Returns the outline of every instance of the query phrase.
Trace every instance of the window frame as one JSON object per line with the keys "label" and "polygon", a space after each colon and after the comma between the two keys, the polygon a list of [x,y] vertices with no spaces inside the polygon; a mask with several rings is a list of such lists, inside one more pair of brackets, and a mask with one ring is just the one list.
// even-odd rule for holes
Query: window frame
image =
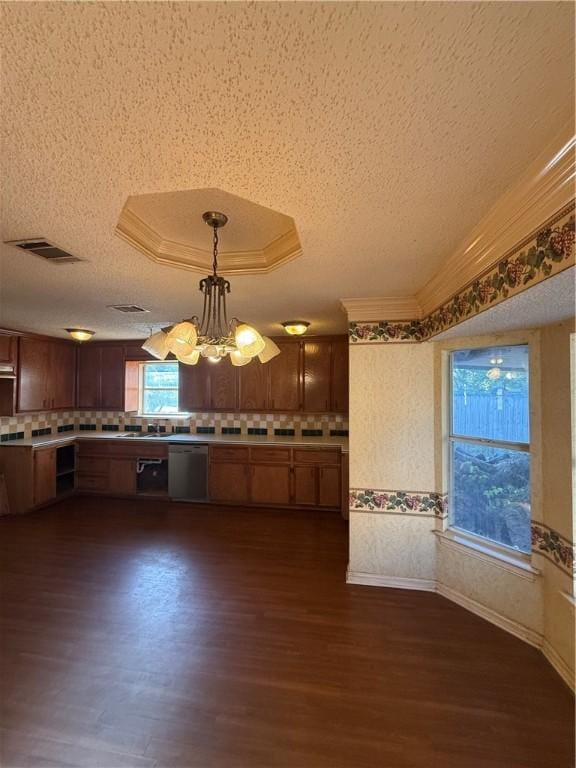
{"label": "window frame", "polygon": [[138,387],[138,416],[140,416],[157,419],[169,419],[181,416],[187,416],[188,414],[180,411],[159,413],[149,413],[144,410],[145,390],[156,391],[175,391],[179,394],[179,379],[176,387],[145,387],[145,370],[146,366],[153,365],[158,363],[175,365],[179,377],[179,369],[177,361],[167,360],[169,361],[143,361],[139,364]]}
{"label": "window frame", "polygon": [[[530,478],[529,485],[530,511],[530,523],[533,518],[533,450],[532,427],[532,403],[533,391],[532,348],[529,340],[509,342],[501,340],[491,343],[458,346],[448,349],[447,420],[447,464],[449,508],[445,529],[464,540],[468,539],[472,543],[493,553],[497,557],[509,557],[516,558],[527,563],[531,562],[531,552],[524,552],[513,547],[457,526],[453,523],[454,501],[454,485],[455,473],[453,464],[454,454],[453,444],[457,442],[515,451],[528,454]],[[528,355],[528,399],[529,433],[530,442],[507,441],[489,438],[471,438],[453,433],[454,418],[453,377],[453,360],[456,353],[467,350],[490,349],[497,346],[508,347],[517,346],[526,347]]]}

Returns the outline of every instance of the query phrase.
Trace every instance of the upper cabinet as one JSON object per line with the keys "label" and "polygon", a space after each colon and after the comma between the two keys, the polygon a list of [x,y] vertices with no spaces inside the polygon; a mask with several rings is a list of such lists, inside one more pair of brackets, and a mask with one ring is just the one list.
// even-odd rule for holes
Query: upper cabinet
{"label": "upper cabinet", "polygon": [[269,412],[289,413],[294,412],[322,413],[327,412],[348,412],[348,337],[327,337],[305,340],[274,339],[282,353],[266,364],[262,364],[256,359],[249,364],[241,367],[233,367],[227,358],[215,364],[202,359],[194,366],[180,365],[180,392],[179,409],[184,412],[210,411]]}
{"label": "upper cabinet", "polygon": [[121,411],[125,409],[125,354],[124,345],[82,345],[79,350],[78,363],[78,390],[77,407],[83,409],[91,409]]}
{"label": "upper cabinet", "polygon": [[17,410],[20,412],[73,409],[75,405],[75,369],[76,351],[74,345],[68,342],[51,339],[20,337],[19,342]]}
{"label": "upper cabinet", "polygon": [[0,365],[5,366],[15,366],[16,364],[17,336],[0,332]]}

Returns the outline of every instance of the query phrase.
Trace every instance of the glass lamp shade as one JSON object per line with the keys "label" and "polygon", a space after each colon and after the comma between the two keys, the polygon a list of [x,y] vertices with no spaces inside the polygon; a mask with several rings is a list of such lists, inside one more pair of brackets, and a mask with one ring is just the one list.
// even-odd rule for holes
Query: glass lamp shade
{"label": "glass lamp shade", "polygon": [[152,356],[160,360],[164,360],[166,358],[170,351],[166,343],[166,334],[162,331],[153,334],[146,340],[142,346],[142,348]]}
{"label": "glass lamp shade", "polygon": [[253,328],[246,324],[239,324],[235,331],[235,342],[238,350],[242,356],[251,358],[260,354],[264,349],[265,343],[261,335]]}
{"label": "glass lamp shade", "polygon": [[291,335],[301,335],[305,333],[310,325],[310,323],[306,321],[298,320],[293,321],[289,321],[282,323],[282,325],[287,333]]}
{"label": "glass lamp shade", "polygon": [[281,351],[274,341],[268,337],[262,336],[265,343],[265,346],[262,352],[258,356],[261,363],[266,363],[278,355]]}
{"label": "glass lamp shade", "polygon": [[169,350],[178,357],[179,354],[184,356],[189,355],[193,352],[197,342],[197,330],[195,325],[188,321],[184,321],[174,326],[169,332],[166,339],[166,344]]}
{"label": "glass lamp shade", "polygon": [[239,367],[250,363],[252,358],[243,356],[238,350],[233,350],[235,351],[230,352],[230,360],[233,366]]}
{"label": "glass lamp shade", "polygon": [[175,355],[178,361],[184,364],[189,365],[195,365],[199,362],[200,352],[198,349],[194,349],[190,354],[185,355],[180,353],[176,353]]}
{"label": "glass lamp shade", "polygon": [[72,329],[66,329],[72,338],[76,340],[81,342],[90,340],[93,335],[94,335],[94,331],[89,330],[85,329],[79,329],[76,328]]}

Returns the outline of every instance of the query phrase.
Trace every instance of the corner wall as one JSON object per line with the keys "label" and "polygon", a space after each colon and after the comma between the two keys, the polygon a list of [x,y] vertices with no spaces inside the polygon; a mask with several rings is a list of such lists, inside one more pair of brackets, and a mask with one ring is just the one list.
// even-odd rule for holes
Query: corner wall
{"label": "corner wall", "polygon": [[433,344],[384,344],[350,346],[350,555],[348,581],[352,583],[370,583],[417,588],[433,588],[436,574],[435,540],[432,534],[436,518],[441,512],[441,499],[436,492],[434,474],[434,391]]}

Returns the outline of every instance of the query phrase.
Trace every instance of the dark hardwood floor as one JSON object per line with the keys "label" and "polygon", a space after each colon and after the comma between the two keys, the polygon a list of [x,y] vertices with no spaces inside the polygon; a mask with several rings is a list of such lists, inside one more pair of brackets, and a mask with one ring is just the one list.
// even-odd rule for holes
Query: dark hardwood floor
{"label": "dark hardwood floor", "polygon": [[432,594],[345,585],[347,525],[335,514],[229,509],[210,510],[165,503],[73,498],[52,508],[21,517],[0,519],[3,647],[2,666],[1,764],[4,768],[86,766],[102,768],[562,768],[572,765],[573,698],[539,652],[441,597]]}

